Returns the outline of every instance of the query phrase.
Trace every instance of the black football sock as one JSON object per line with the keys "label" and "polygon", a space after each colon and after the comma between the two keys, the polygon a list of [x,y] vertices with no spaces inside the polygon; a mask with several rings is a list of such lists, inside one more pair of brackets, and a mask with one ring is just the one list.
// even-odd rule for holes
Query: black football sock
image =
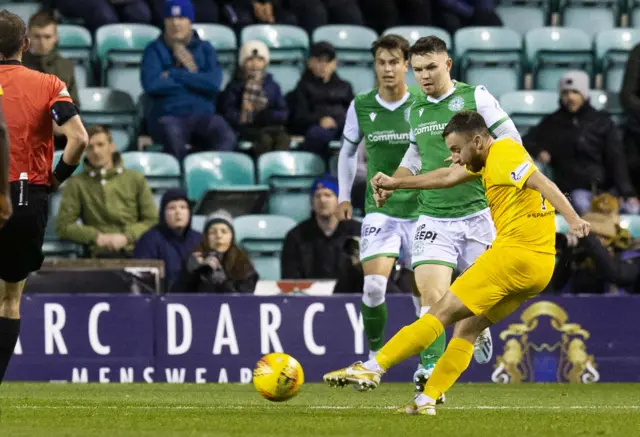
{"label": "black football sock", "polygon": [[7,368],[14,351],[18,339],[20,328],[20,319],[11,319],[3,317],[0,317],[0,384],[2,383]]}

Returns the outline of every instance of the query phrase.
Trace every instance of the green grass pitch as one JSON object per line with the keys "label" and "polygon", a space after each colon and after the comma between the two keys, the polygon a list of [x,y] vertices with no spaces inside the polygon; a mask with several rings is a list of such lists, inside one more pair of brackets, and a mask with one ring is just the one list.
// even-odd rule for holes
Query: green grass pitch
{"label": "green grass pitch", "polygon": [[341,436],[375,437],[410,436],[458,437],[471,436],[565,437],[576,436],[640,436],[640,384],[610,384],[576,385],[544,384],[516,385],[464,384],[454,387],[448,394],[448,400],[435,417],[395,415],[392,408],[406,403],[411,397],[411,384],[384,384],[373,393],[357,393],[351,388],[331,389],[319,384],[305,384],[297,397],[285,403],[272,403],[260,398],[251,385],[219,384],[193,385],[153,384],[149,385],[135,384],[122,385],[6,383],[0,386],[0,436],[22,437],[101,436],[110,437],[157,436],[286,436],[290,437]]}

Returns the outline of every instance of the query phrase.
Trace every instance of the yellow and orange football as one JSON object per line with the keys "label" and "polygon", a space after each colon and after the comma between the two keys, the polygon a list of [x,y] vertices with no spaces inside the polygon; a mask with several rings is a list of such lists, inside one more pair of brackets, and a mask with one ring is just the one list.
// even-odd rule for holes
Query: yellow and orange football
{"label": "yellow and orange football", "polygon": [[290,399],[296,395],[304,382],[304,375],[303,370],[299,362],[290,355],[282,353],[272,353],[262,357],[258,362],[253,372],[253,382],[256,389],[265,399],[276,402],[281,402]]}

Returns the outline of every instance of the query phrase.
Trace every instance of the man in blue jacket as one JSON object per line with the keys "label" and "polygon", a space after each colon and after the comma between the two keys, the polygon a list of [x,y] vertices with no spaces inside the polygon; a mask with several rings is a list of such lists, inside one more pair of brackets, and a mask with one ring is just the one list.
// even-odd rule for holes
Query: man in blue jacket
{"label": "man in blue jacket", "polygon": [[203,237],[201,233],[191,229],[191,213],[186,193],[179,188],[166,191],[162,197],[159,215],[159,224],[149,230],[137,241],[133,254],[133,258],[140,259],[156,259],[163,260],[165,264],[165,280],[167,292],[179,277],[185,262],[195,247],[202,241]]}
{"label": "man in blue jacket", "polygon": [[234,150],[236,146],[236,136],[233,130],[221,116],[216,114],[216,98],[220,89],[222,77],[222,67],[218,64],[216,51],[210,43],[199,39],[197,32],[193,32],[194,9],[190,0],[166,0],[165,5],[165,32],[158,39],[147,46],[142,59],[141,80],[145,93],[149,97],[148,126],[154,141],[164,144],[164,150],[182,160],[188,152],[187,144],[202,149],[212,149],[220,151]]}

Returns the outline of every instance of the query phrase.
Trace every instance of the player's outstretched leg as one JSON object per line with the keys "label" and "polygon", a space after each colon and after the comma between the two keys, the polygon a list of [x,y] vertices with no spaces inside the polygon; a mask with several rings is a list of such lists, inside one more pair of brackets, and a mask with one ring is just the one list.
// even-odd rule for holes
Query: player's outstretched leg
{"label": "player's outstretched leg", "polygon": [[25,281],[14,283],[5,282],[0,280],[0,320],[0,383],[3,381],[7,367],[12,356],[18,339],[20,328],[20,300]]}
{"label": "player's outstretched leg", "polygon": [[373,389],[377,387],[383,374],[390,368],[410,357],[419,353],[427,347],[441,335],[445,327],[459,320],[473,315],[456,296],[449,292],[435,305],[430,312],[412,324],[404,327],[393,337],[387,342],[376,357],[364,363],[358,362],[348,367],[324,374],[323,380],[330,386],[358,385]]}
{"label": "player's outstretched leg", "polygon": [[397,411],[401,413],[412,414],[435,415],[437,401],[455,382],[467,368],[471,360],[474,347],[474,342],[478,335],[492,323],[487,318],[481,315],[468,318],[457,323],[454,329],[454,334],[444,354],[436,366],[423,393],[415,397],[411,403]]}
{"label": "player's outstretched leg", "polygon": [[[422,305],[420,317],[429,312],[431,305],[439,301],[449,288],[453,271],[451,267],[439,264],[434,264],[428,263],[416,266],[415,270],[416,278],[416,284],[421,294]],[[420,366],[413,375],[413,381],[416,394],[422,393],[427,382],[436,364],[445,351],[446,345],[446,334],[444,331],[432,344],[420,353]],[[439,400],[444,403],[444,397]]]}

